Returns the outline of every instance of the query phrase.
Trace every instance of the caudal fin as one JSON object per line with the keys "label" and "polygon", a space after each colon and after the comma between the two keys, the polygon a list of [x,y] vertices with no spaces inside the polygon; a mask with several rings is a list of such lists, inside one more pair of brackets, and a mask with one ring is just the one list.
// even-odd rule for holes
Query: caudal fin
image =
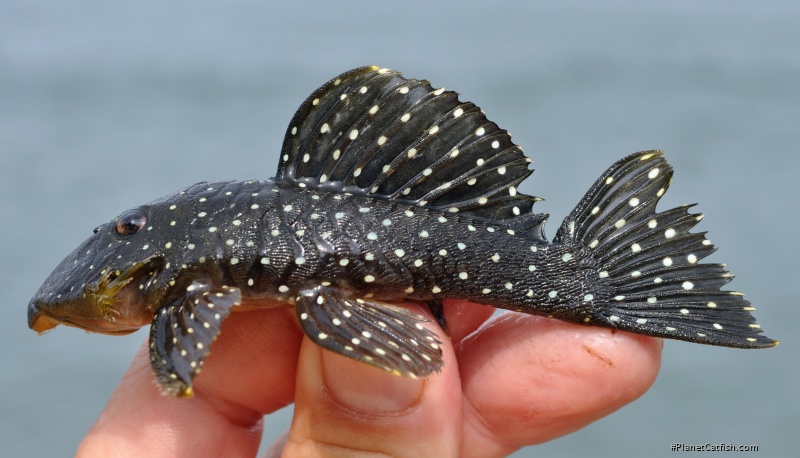
{"label": "caudal fin", "polygon": [[592,323],[642,334],[707,344],[745,348],[761,348],[775,346],[778,342],[761,335],[761,329],[750,312],[754,309],[741,293],[719,290],[734,277],[720,264],[703,264],[698,262],[716,250],[704,233],[691,233],[690,229],[702,219],[702,215],[690,213],[691,204],[659,213],[655,211],[656,204],[670,184],[673,168],[664,160],[662,151],[647,151],[631,155],[612,165],[597,181],[560,227],[554,241],[558,243],[573,243],[588,247],[597,263],[600,283],[612,291],[606,303],[595,303]]}

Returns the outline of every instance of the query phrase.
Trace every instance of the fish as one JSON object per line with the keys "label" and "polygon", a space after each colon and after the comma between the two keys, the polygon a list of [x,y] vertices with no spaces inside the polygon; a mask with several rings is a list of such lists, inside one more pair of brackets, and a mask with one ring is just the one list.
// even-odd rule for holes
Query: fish
{"label": "fish", "polygon": [[650,336],[736,348],[768,348],[779,342],[763,336],[742,293],[720,289],[733,278],[724,265],[699,262],[717,249],[702,232],[690,232],[703,218],[686,205],[659,212],[655,207],[671,183],[673,170],[658,149],[635,153],[616,162],[598,178],[549,241],[543,230],[549,214],[533,212],[538,198],[519,191],[519,184],[531,174],[531,159],[476,104],[460,101],[458,94],[385,68],[370,66],[346,71],[315,90],[301,105],[286,130],[276,176],[266,180],[201,182],[128,211],[100,226],[55,268],[28,304],[28,327],[42,334],[61,324],[99,333],[121,336],[149,324],[150,361],[158,384],[168,394],[188,398],[227,316],[254,303],[295,308],[303,332],[320,347],[400,376],[420,378],[439,372],[443,365],[441,342],[424,324],[427,319],[394,304],[409,300],[428,304],[439,322],[444,325],[442,299],[457,298],[523,313]]}

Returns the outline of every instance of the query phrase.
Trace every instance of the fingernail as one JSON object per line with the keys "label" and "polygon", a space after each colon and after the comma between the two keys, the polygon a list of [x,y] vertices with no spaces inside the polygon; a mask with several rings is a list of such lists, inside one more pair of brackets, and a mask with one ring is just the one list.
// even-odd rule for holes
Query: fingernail
{"label": "fingernail", "polygon": [[424,381],[407,377],[396,376],[384,370],[326,351],[322,351],[322,370],[325,384],[331,396],[343,406],[354,410],[366,413],[385,413],[398,412],[409,408],[417,404],[421,398]]}

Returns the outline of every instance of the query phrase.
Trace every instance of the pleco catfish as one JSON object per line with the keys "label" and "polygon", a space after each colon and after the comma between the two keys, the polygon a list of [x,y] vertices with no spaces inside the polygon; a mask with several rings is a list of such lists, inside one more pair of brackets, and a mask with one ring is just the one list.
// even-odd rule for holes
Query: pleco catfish
{"label": "pleco catfish", "polygon": [[377,66],[351,70],[321,86],[300,106],[285,134],[277,176],[271,180],[204,182],[126,212],[94,230],[94,234],[58,265],[28,305],[29,327],[41,333],[62,324],[107,334],[126,334],[150,322],[150,360],[160,386],[170,394],[188,397],[226,317],[250,298],[295,307],[300,324],[309,338],[324,348],[402,376],[426,377],[443,366],[439,340],[421,324],[425,319],[392,304],[406,299],[427,302],[442,323],[441,299],[458,298],[520,312],[647,335],[729,347],[764,348],[779,343],[763,336],[742,293],[719,290],[733,278],[722,265],[699,262],[716,249],[703,233],[689,232],[703,217],[684,206],[658,213],[654,207],[670,185],[672,170],[659,151],[638,152],[617,162],[599,177],[549,242],[542,231],[548,214],[531,212],[538,198],[520,193],[516,187],[532,172],[521,149],[473,103],[459,101],[458,94]]}

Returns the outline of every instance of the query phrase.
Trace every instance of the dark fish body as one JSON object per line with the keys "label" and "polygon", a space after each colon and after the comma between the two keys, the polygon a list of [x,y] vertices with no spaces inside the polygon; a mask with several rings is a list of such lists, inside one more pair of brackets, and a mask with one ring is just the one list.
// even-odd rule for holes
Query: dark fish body
{"label": "dark fish body", "polygon": [[472,103],[458,101],[457,94],[371,66],[345,73],[314,92],[298,111],[288,129],[277,176],[270,180],[199,183],[178,193],[128,211],[102,226],[58,266],[28,305],[29,326],[42,333],[60,323],[109,334],[127,333],[151,322],[151,363],[161,386],[172,395],[191,395],[192,383],[230,311],[256,297],[295,308],[306,335],[325,348],[400,375],[423,377],[441,368],[441,353],[434,335],[419,323],[424,319],[390,304],[407,299],[439,304],[443,298],[461,298],[493,306],[580,323],[702,343],[747,348],[769,347],[778,343],[761,335],[742,294],[720,290],[731,278],[722,265],[698,263],[715,249],[702,233],[689,233],[702,217],[685,206],[657,213],[654,206],[668,187],[673,171],[658,151],[636,153],[616,163],[601,176],[561,226],[551,243],[542,232],[547,216],[530,211],[537,198],[517,192],[516,186],[531,173],[522,151]]}

